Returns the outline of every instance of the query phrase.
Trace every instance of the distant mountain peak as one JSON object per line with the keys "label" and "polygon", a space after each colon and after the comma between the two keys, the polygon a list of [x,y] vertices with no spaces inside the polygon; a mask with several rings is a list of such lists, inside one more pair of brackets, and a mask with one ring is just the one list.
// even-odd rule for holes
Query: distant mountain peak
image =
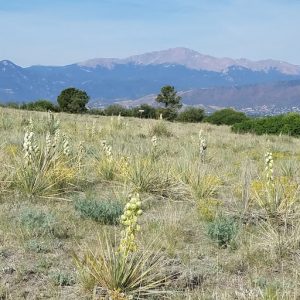
{"label": "distant mountain peak", "polygon": [[170,64],[183,66],[189,69],[222,72],[233,66],[242,67],[255,71],[267,71],[273,69],[277,70],[282,73],[292,75],[300,75],[300,66],[294,65],[286,62],[267,59],[269,60],[254,61],[244,58],[238,59],[226,58],[228,57],[219,58],[203,54],[185,47],[177,47],[164,50],[145,53],[144,54],[131,56],[123,59],[113,58],[98,58],[79,63],[80,66],[91,67],[95,67],[99,66],[111,69],[116,65],[121,64],[153,65]]}
{"label": "distant mountain peak", "polygon": [[18,67],[18,66],[14,64],[14,63],[9,60],[3,60],[1,61],[0,62],[0,66],[11,67]]}

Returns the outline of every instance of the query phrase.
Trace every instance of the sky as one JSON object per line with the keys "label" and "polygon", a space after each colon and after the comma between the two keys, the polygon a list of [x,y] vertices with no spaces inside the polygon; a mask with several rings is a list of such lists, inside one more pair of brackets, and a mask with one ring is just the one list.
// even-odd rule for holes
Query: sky
{"label": "sky", "polygon": [[116,57],[121,58],[137,54],[176,47],[187,47],[205,54],[219,57],[246,58],[256,60],[269,58],[286,61],[300,65],[300,40],[299,36],[300,20],[300,0],[0,0],[0,60],[8,59],[21,66],[38,65],[64,65],[101,57]]}

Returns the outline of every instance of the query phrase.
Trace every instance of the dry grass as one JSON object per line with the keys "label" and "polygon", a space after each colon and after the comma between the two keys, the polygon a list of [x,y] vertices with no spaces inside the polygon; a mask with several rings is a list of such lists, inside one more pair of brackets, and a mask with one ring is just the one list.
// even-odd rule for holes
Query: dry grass
{"label": "dry grass", "polygon": [[[82,257],[84,244],[95,251],[99,235],[120,238],[121,225],[106,225],[89,218],[82,218],[74,208],[73,201],[79,197],[97,201],[103,199],[124,204],[130,193],[139,191],[143,205],[143,214],[140,220],[141,230],[137,235],[137,243],[141,251],[154,240],[153,248],[164,253],[167,273],[172,279],[166,288],[173,292],[167,296],[172,299],[299,299],[300,291],[298,271],[300,267],[298,171],[300,166],[300,140],[284,136],[274,137],[232,134],[228,127],[218,127],[205,124],[183,124],[128,118],[121,121],[107,117],[80,115],[57,114],[62,134],[68,135],[71,151],[68,159],[60,158],[49,171],[51,182],[56,184],[50,193],[33,192],[21,185],[26,183],[19,172],[23,156],[22,146],[25,129],[31,116],[37,141],[42,145],[49,126],[47,114],[1,109],[0,136],[0,159],[3,164],[0,171],[0,299],[96,299],[100,299],[99,293],[93,294],[82,288],[79,274],[75,271],[72,252]],[[220,218],[230,219],[238,225],[238,231],[229,247],[220,247],[216,241],[211,239],[208,233],[209,223],[218,224]],[[274,175],[277,189],[270,199],[265,191],[264,178],[264,156],[267,151],[272,151],[274,160]],[[45,224],[47,235],[22,220],[27,211],[40,212],[36,218],[56,220]],[[105,140],[112,148],[114,164],[112,172],[104,163],[101,140]],[[204,163],[200,159],[198,134],[201,128],[207,140],[207,151]],[[151,139],[154,133],[158,136],[157,155],[153,156]],[[275,200],[272,214],[265,204]],[[222,236],[222,225],[216,228]],[[41,174],[39,181],[47,178]],[[57,171],[57,177],[51,174]]]}

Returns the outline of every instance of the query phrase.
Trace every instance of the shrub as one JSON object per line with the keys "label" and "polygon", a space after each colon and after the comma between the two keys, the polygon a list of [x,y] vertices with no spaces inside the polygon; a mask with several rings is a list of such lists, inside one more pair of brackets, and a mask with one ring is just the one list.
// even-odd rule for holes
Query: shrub
{"label": "shrub", "polygon": [[109,116],[118,116],[120,114],[122,116],[132,116],[132,111],[129,109],[128,109],[121,105],[117,104],[112,104],[104,109],[104,115]]}
{"label": "shrub", "polygon": [[51,102],[47,100],[38,100],[38,101],[26,103],[27,104],[22,104],[20,108],[23,109],[35,111],[50,111],[48,110],[54,111],[58,111],[59,109],[56,105]]}
{"label": "shrub", "polygon": [[147,104],[143,104],[137,107],[133,108],[132,113],[134,117],[148,118],[152,118],[153,120],[157,115],[156,110],[157,109]]}
{"label": "shrub", "polygon": [[23,211],[22,211],[19,218],[20,219],[20,223],[25,229],[29,231],[34,235],[38,236],[43,235],[52,234],[55,232],[56,228],[56,224],[57,224],[55,216],[53,214],[40,211],[32,209],[27,209]]}
{"label": "shrub", "polygon": [[75,204],[75,209],[79,212],[81,216],[86,218],[90,218],[95,221],[99,222],[103,224],[112,225],[118,224],[123,211],[123,206],[120,202],[104,201],[99,201],[91,200],[82,199],[75,201],[74,206]]}
{"label": "shrub", "polygon": [[188,107],[190,108],[186,108],[184,111],[180,112],[178,116],[177,117],[177,121],[184,122],[188,122],[195,123],[203,121],[204,117],[205,117],[204,110],[200,108],[192,107]]}
{"label": "shrub", "polygon": [[128,255],[124,255],[113,247],[110,241],[106,239],[105,243],[100,242],[96,253],[89,248],[85,249],[85,256],[82,258],[74,254],[75,263],[83,286],[90,289],[96,286],[100,286],[105,297],[115,300],[136,299],[144,299],[152,296],[161,297],[167,292],[161,288],[169,283],[170,277],[166,275],[165,270],[167,265],[167,261],[160,253],[147,250],[133,252]]}
{"label": "shrub", "polygon": [[244,113],[240,112],[237,111],[233,109],[228,108],[226,109],[218,110],[209,116],[205,118],[205,121],[216,125],[232,125],[238,123],[240,123],[249,119]]}
{"label": "shrub", "polygon": [[238,124],[233,124],[232,131],[236,133],[254,133],[259,135],[266,134],[275,134],[273,135],[285,134],[293,136],[300,136],[300,115],[297,113],[290,113],[276,116],[260,118],[246,120]]}
{"label": "shrub", "polygon": [[59,271],[58,271],[50,273],[50,276],[54,284],[54,285],[59,286],[69,286],[74,285],[76,281],[75,280],[74,276],[71,274]]}
{"label": "shrub", "polygon": [[158,121],[150,128],[150,132],[149,133],[151,137],[156,136],[160,137],[163,136],[168,137],[172,136],[172,134],[168,129],[166,123],[162,121]]}
{"label": "shrub", "polygon": [[224,217],[220,217],[216,218],[213,222],[209,223],[207,228],[207,232],[210,238],[218,243],[219,246],[222,247],[226,248],[232,241],[235,237],[237,233],[238,227],[236,223],[233,218]]}

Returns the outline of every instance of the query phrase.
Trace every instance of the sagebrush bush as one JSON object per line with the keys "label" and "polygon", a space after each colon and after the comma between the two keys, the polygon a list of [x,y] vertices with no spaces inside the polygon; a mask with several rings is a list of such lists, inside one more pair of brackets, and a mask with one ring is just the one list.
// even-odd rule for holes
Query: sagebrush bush
{"label": "sagebrush bush", "polygon": [[121,203],[114,201],[101,200],[97,201],[95,200],[81,199],[77,199],[74,203],[75,210],[79,212],[82,217],[89,218],[95,221],[103,224],[112,225],[118,224],[120,221],[120,217],[123,211],[123,206]]}
{"label": "sagebrush bush", "polygon": [[56,217],[51,213],[46,213],[46,212],[34,209],[28,209],[30,208],[23,210],[20,214],[19,218],[21,226],[24,228],[29,231],[33,234],[38,236],[40,235],[53,234],[55,231],[58,224],[57,223]]}
{"label": "sagebrush bush", "polygon": [[236,236],[238,231],[238,226],[235,220],[231,218],[222,216],[216,218],[214,218],[216,219],[212,222],[208,224],[207,229],[208,236],[213,240],[217,242],[220,247],[225,247],[229,246],[232,241]]}
{"label": "sagebrush bush", "polygon": [[69,273],[64,272],[57,270],[59,271],[53,271],[50,273],[50,277],[55,286],[70,286],[74,285],[76,281],[73,275]]}

